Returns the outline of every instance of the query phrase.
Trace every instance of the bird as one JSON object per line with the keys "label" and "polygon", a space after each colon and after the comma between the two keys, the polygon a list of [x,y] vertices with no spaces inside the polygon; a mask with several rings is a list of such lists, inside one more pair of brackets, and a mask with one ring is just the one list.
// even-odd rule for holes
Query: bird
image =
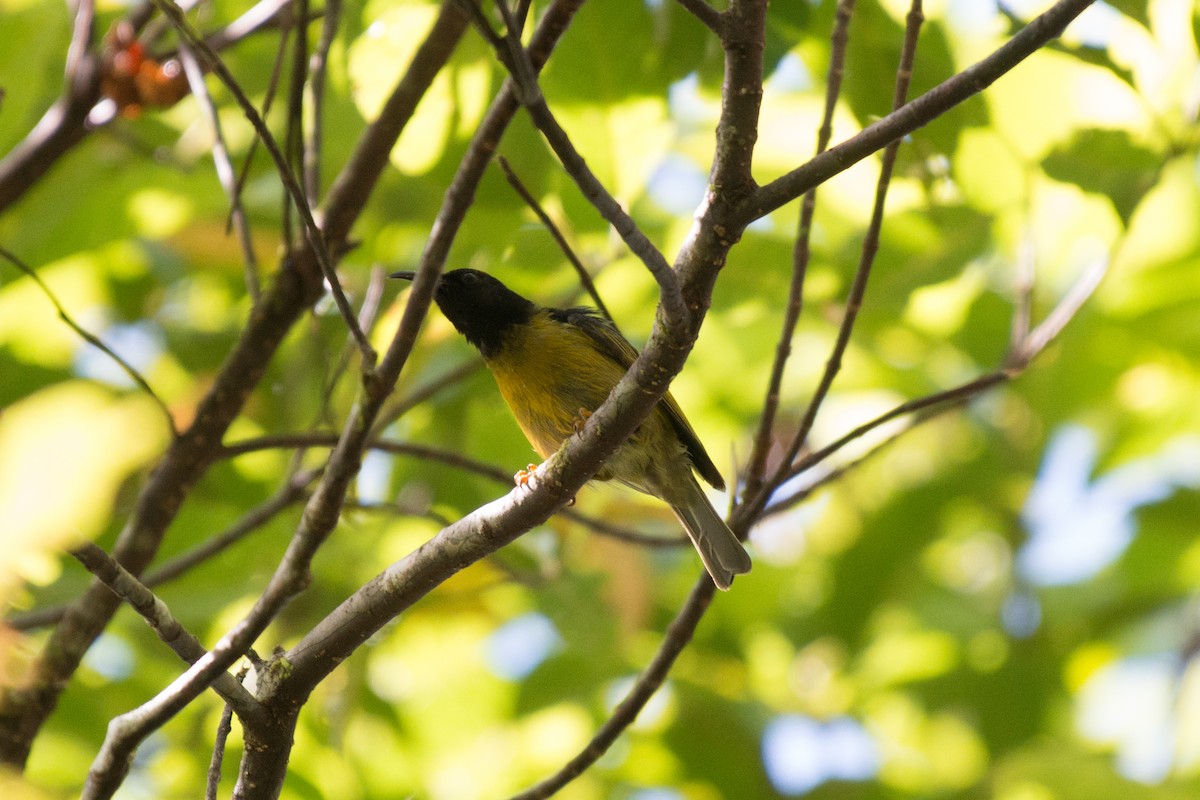
{"label": "bird", "polygon": [[[545,308],[511,290],[495,277],[474,269],[454,269],[441,275],[433,296],[442,313],[481,354],[511,412],[531,445],[543,460],[552,456],[570,436],[580,431],[587,417],[600,406],[639,354],[610,321],[590,307]],[[665,501],[677,516],[717,588],[728,590],[735,575],[748,572],[752,566],[748,553],[708,500],[694,473],[718,490],[725,486],[721,475],[670,393],[663,395],[649,416],[594,476],[599,481],[613,480]],[[413,281],[416,272],[393,272],[390,277]]]}

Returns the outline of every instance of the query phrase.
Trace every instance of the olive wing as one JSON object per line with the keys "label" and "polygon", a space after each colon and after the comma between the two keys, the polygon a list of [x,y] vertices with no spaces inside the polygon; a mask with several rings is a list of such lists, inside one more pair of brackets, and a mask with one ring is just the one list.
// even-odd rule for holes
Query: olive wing
{"label": "olive wing", "polygon": [[[627,371],[638,355],[636,349],[622,336],[612,323],[590,308],[578,307],[565,309],[554,309],[550,311],[551,318],[559,322],[572,325],[584,331],[596,344],[601,351]],[[668,393],[663,396],[661,402],[673,427],[684,444],[696,471],[713,487],[724,490],[725,486],[722,476],[708,455],[674,398]]]}

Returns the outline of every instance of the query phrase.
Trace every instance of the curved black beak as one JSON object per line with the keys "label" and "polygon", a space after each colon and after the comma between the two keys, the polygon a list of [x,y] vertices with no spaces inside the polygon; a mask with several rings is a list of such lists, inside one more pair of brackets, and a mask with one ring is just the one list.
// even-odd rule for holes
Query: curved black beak
{"label": "curved black beak", "polygon": [[411,281],[415,279],[416,273],[413,271],[398,271],[390,274],[388,277]]}

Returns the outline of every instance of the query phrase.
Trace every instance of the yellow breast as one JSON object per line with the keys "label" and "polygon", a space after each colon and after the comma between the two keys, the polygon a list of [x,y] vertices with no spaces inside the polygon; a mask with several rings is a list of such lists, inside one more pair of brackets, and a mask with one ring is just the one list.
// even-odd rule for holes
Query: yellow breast
{"label": "yellow breast", "polygon": [[557,322],[544,315],[537,315],[528,324],[512,327],[498,352],[487,359],[487,363],[507,404],[531,444],[542,458],[546,458],[558,450],[564,440],[573,433],[582,410],[589,413],[599,406],[624,373],[620,366],[598,351],[586,333],[571,325]]}

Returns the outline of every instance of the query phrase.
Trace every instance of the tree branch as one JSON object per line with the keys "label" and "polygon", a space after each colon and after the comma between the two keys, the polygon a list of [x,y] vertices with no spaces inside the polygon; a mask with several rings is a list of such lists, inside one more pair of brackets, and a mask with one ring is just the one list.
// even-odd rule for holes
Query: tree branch
{"label": "tree branch", "polygon": [[[775,421],[781,397],[781,388],[786,366],[791,354],[791,343],[803,306],[803,292],[810,255],[809,244],[818,190],[814,187],[804,194],[793,251],[793,268],[783,322],[763,404],[763,410],[748,462],[742,500],[752,498],[762,490],[767,461],[773,439]],[[816,154],[824,153],[832,136],[832,119],[840,93],[849,38],[849,23],[854,9],[854,0],[839,0],[831,39],[831,56],[822,121],[818,131]]]}
{"label": "tree branch", "polygon": [[[262,377],[267,364],[292,324],[319,296],[321,287],[310,264],[313,257],[304,251],[285,263],[277,278],[253,310],[241,336],[198,406],[193,425],[171,444],[141,492],[132,516],[119,536],[113,553],[118,562],[136,576],[152,559],[184,499],[218,454],[224,433]],[[80,599],[71,605],[31,670],[32,685],[6,688],[0,698],[0,762],[23,765],[35,734],[56,705],[58,697],[89,646],[107,624],[120,603],[102,583],[95,583]],[[462,32],[435,25],[393,95],[402,94],[413,101],[374,122],[360,141],[356,155],[366,150],[389,149],[411,115],[411,110],[454,49]],[[335,184],[341,189],[327,198],[330,219],[339,219],[339,225],[327,228],[327,241],[337,249],[366,202],[387,159],[353,158]],[[0,187],[0,206],[5,194]]]}
{"label": "tree branch", "polygon": [[[116,595],[140,615],[164,643],[188,664],[194,663],[206,653],[199,640],[178,621],[164,602],[146,586],[121,566],[95,543],[87,542],[72,549],[71,554]],[[259,703],[232,675],[226,674],[215,680],[211,688],[242,717],[253,718],[262,713]]]}
{"label": "tree branch", "polygon": [[1061,35],[1066,26],[1095,0],[1060,0],[1054,6],[1033,20],[1009,41],[990,55],[904,106],[794,170],[764,186],[740,203],[733,216],[742,226],[762,217],[824,182],[892,142],[916,130],[957,105],[982,91],[1048,42]]}
{"label": "tree branch", "polygon": [[179,434],[169,408],[153,389],[141,373],[94,334],[88,331],[75,321],[37,272],[8,250],[0,246],[0,256],[11,263],[32,280],[54,307],[60,319],[80,337],[112,359],[130,379],[152,399],[162,413],[168,430],[173,438],[178,438]]}
{"label": "tree branch", "polygon": [[575,182],[584,196],[610,224],[630,249],[646,266],[660,287],[660,308],[668,327],[686,330],[690,327],[690,314],[681,294],[677,276],[661,252],[646,236],[591,170],[547,105],[536,78],[536,71],[525,49],[520,46],[520,31],[511,15],[507,14],[504,0],[499,0],[499,6],[503,10],[508,31],[499,43],[507,46],[496,49],[498,56],[508,67],[516,95],[566,171]]}
{"label": "tree branch", "polygon": [[597,290],[590,274],[573,250],[557,226],[517,175],[508,162],[503,156],[498,156],[498,162],[509,183],[548,231],[578,275],[583,287],[602,314],[616,327],[616,323]]}
{"label": "tree branch", "polygon": [[[887,194],[900,143],[896,139],[885,147],[876,189],[871,218],[863,239],[860,260],[846,303],[843,317],[833,346],[818,384],[807,406],[788,450],[774,472],[748,504],[750,517],[757,516],[765,506],[768,498],[787,478],[789,467],[803,448],[817,416],[838,374],[863,302],[868,282],[878,248]],[[920,28],[923,22],[920,0],[912,0],[896,79],[892,106],[894,111],[904,106],[911,77]]]}
{"label": "tree branch", "polygon": [[639,675],[627,694],[585,747],[555,774],[523,792],[512,796],[509,800],[543,800],[552,796],[580,775],[606,753],[622,732],[635,721],[642,708],[662,685],[678,657],[691,640],[698,625],[715,595],[715,583],[704,573],[696,583],[683,606],[667,628],[664,639],[655,655]]}
{"label": "tree branch", "polygon": [[213,133],[212,156],[217,177],[230,202],[229,220],[235,229],[243,251],[243,265],[247,290],[253,302],[257,302],[261,294],[261,283],[258,272],[258,265],[247,219],[241,203],[236,172],[229,155],[217,109],[207,88],[202,69],[190,47],[181,42],[180,51],[180,60],[184,68],[192,94],[207,117]]}

